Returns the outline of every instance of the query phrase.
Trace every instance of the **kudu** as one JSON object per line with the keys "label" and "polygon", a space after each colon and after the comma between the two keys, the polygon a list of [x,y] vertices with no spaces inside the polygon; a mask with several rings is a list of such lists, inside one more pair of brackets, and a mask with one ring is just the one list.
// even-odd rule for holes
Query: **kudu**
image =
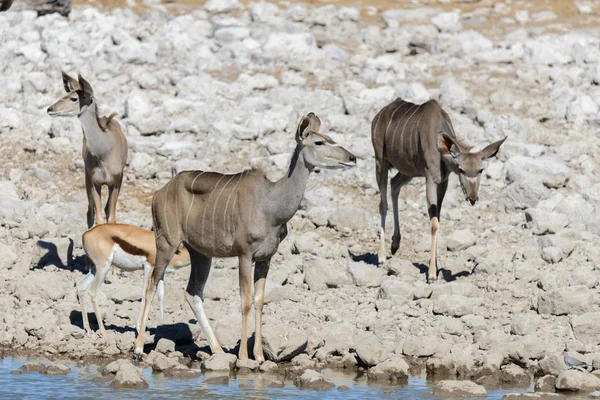
{"label": "kudu", "polygon": [[[96,301],[96,296],[111,265],[126,271],[144,270],[144,284],[142,290],[142,301],[145,295],[148,278],[154,266],[156,255],[156,245],[154,232],[135,226],[123,224],[100,224],[84,233],[82,239],[83,248],[93,264],[89,272],[76,286],[79,301],[81,306],[84,330],[91,333],[86,307],[86,294],[88,295],[94,310],[100,331],[103,337],[108,338]],[[169,264],[170,267],[179,268],[190,264],[189,253],[185,247],[180,245]],[[161,279],[158,285],[158,293],[161,317],[163,312],[164,283]],[[135,327],[139,328],[140,321],[139,317]]]}
{"label": "kudu", "polygon": [[165,268],[180,243],[184,243],[190,254],[192,267],[185,297],[200,324],[213,352],[222,352],[221,347],[210,326],[203,308],[203,292],[210,270],[212,257],[238,257],[242,317],[241,340],[239,355],[241,359],[248,359],[247,339],[248,321],[251,304],[252,265],[255,261],[254,276],[254,303],[256,312],[254,356],[257,361],[265,361],[262,346],[262,318],[265,284],[271,258],[276,252],[280,243],[287,235],[287,223],[297,211],[304,194],[310,173],[315,167],[328,169],[349,168],[356,164],[356,157],[327,136],[319,133],[320,121],[312,112],[300,120],[295,136],[296,145],[287,174],[276,182],[269,181],[261,171],[248,170],[232,175],[200,171],[182,171],[156,193],[153,198],[152,208],[157,250],[155,269],[149,281],[142,311],[142,321],[135,346],[134,357],[141,357],[143,350],[145,325],[156,283],[162,279]]}
{"label": "kudu", "polygon": [[394,220],[394,232],[392,240],[391,253],[395,254],[399,247],[401,239],[398,212],[398,198],[400,189],[415,177],[426,177],[426,195],[432,235],[431,256],[428,272],[428,282],[437,280],[437,270],[436,247],[440,213],[450,173],[458,174],[461,187],[467,200],[474,205],[478,199],[478,192],[484,159],[495,156],[506,137],[489,145],[480,151],[472,151],[472,146],[457,137],[448,115],[434,99],[420,105],[411,103],[398,98],[380,111],[372,120],[372,139],[376,162],[376,177],[380,191],[381,236],[378,257],[379,264],[385,262],[385,223],[387,211],[387,199],[388,169],[395,168],[398,172],[391,180],[391,192]]}
{"label": "kudu", "polygon": [[77,80],[62,72],[63,84],[67,94],[46,110],[50,116],[78,116],[83,128],[83,157],[85,168],[85,183],[88,202],[87,223],[89,229],[95,224],[102,224],[101,188],[105,184],[108,188],[108,199],[105,210],[107,223],[116,223],[116,210],[117,200],[123,180],[123,171],[126,163],[128,146],[127,141],[117,121],[113,119],[115,114],[105,117],[99,117],[97,105],[90,84],[79,75]]}

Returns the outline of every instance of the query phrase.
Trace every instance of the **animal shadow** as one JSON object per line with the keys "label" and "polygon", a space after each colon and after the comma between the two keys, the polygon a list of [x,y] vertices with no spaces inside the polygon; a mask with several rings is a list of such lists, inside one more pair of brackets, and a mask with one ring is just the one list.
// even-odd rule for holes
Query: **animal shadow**
{"label": "animal shadow", "polygon": [[364,262],[368,264],[378,266],[378,254],[376,253],[367,253],[360,255],[355,254],[348,250],[349,255],[352,260],[356,262]]}
{"label": "animal shadow", "polygon": [[[470,276],[471,272],[465,271],[461,271],[454,274],[450,270],[443,268],[438,268],[438,278],[440,278],[446,282],[451,282],[457,280],[458,278]],[[422,263],[416,262],[412,264],[417,268],[418,268],[421,274],[427,274],[428,270],[428,266]]]}
{"label": "animal shadow", "polygon": [[45,266],[52,265],[58,268],[69,270],[71,271],[78,270],[83,273],[87,273],[87,269],[85,265],[85,256],[80,256],[74,257],[73,254],[74,244],[73,239],[69,238],[69,243],[65,257],[66,265],[63,261],[56,245],[50,241],[38,240],[37,245],[40,248],[47,251],[38,259],[36,264],[30,268],[32,270],[45,268]]}

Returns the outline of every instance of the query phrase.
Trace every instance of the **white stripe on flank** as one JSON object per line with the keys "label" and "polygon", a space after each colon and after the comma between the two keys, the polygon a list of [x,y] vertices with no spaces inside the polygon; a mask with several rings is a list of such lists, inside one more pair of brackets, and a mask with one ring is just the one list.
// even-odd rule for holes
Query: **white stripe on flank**
{"label": "white stripe on flank", "polygon": [[206,212],[210,203],[210,201],[214,193],[220,182],[226,175],[222,175],[220,179],[216,182],[215,189],[212,190],[208,199],[205,205],[202,221],[202,225],[201,240],[203,240],[204,236],[204,232],[205,220]]}
{"label": "white stripe on flank", "polygon": [[[418,110],[420,108],[420,104],[407,120],[402,130],[400,138],[401,144],[402,147],[403,135],[404,131],[407,125],[410,120]],[[394,146],[394,143],[392,143],[392,146]]]}
{"label": "white stripe on flank", "polygon": [[213,246],[216,247],[216,240],[217,242],[215,227],[215,218],[216,210],[218,203],[218,201],[222,195],[226,187],[236,175],[231,175],[231,177],[226,183],[221,190],[218,196],[215,201],[215,205],[213,209],[213,215],[212,219],[213,221],[212,226]]}
{"label": "white stripe on flank", "polygon": [[194,179],[192,182],[191,189],[192,193],[192,197],[186,218],[185,229],[184,236],[186,237],[186,241],[188,241],[188,232],[189,232],[188,228],[189,216],[194,203],[195,199],[194,185],[197,178],[202,175],[206,171],[201,171]]}
{"label": "white stripe on flank", "polygon": [[[243,171],[245,172],[240,173],[238,183],[237,181],[236,185],[230,193],[230,195],[229,195],[226,203],[226,207],[224,213],[223,225],[225,228],[227,213],[228,209],[228,205],[232,194],[235,192],[237,193],[237,191],[244,175],[248,172],[247,171]],[[233,214],[231,219],[232,221],[233,219]],[[234,233],[232,230],[232,237]]]}
{"label": "white stripe on flank", "polygon": [[[398,125],[402,122],[404,117],[401,117],[395,129],[392,137],[391,148],[394,149],[395,137],[398,130]],[[414,103],[406,112],[405,114],[407,114],[416,106]]]}
{"label": "white stripe on flank", "polygon": [[[391,123],[396,112],[402,107],[407,104],[411,104],[407,102],[404,102],[395,109],[392,114],[389,121],[384,134],[384,141],[388,133]],[[395,135],[396,131],[394,131],[392,138],[392,144],[393,144],[395,137]]]}
{"label": "white stripe on flank", "polygon": [[409,148],[410,148],[412,152],[412,139],[414,135],[415,137],[415,129],[417,132],[417,137],[416,135],[417,140],[415,142],[415,154],[418,154],[418,134],[419,132],[418,127],[421,119],[424,113],[424,112],[419,115],[419,116],[416,123],[413,127],[412,131],[411,132]]}
{"label": "white stripe on flank", "polygon": [[173,181],[171,180],[170,180],[167,185],[166,188],[165,200],[164,209],[164,219],[167,230],[167,233],[170,237],[170,231],[166,213],[168,200],[168,191],[170,184]]}

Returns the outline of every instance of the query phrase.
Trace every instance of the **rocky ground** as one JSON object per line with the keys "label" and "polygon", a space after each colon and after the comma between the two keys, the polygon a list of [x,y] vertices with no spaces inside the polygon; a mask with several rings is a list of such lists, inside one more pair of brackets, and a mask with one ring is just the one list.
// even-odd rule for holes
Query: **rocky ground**
{"label": "rocky ground", "polygon": [[[402,3],[411,9],[260,3],[240,4],[235,0],[210,0],[205,6],[179,13],[157,5],[142,9],[75,7],[69,18],[13,10],[0,15],[0,269],[0,346],[7,350],[76,358],[130,357],[141,290],[141,273],[109,277],[98,298],[111,339],[85,335],[74,286],[84,273],[81,238],[86,226],[80,122],[75,118],[51,119],[44,110],[62,94],[61,69],[88,78],[105,115],[114,111],[129,141],[130,157],[118,210],[118,221],[151,228],[150,196],[177,171],[193,168],[233,172],[255,165],[264,168],[272,180],[284,175],[294,144],[294,131],[300,116],[312,111],[322,119],[322,129],[359,157],[358,167],[347,171],[322,171],[312,175],[302,208],[289,223],[290,232],[273,261],[267,287],[264,328],[273,361],[291,361],[292,370],[323,367],[368,368],[370,380],[404,381],[409,364],[426,369],[430,375],[469,378],[489,387],[505,382],[528,385],[532,377],[550,375],[548,388],[600,389],[600,379],[592,373],[573,376],[558,357],[563,348],[600,370],[600,297],[599,288],[600,181],[598,177],[600,132],[600,67],[599,2],[550,2]],[[450,114],[456,131],[480,146],[509,135],[498,155],[486,167],[476,207],[464,201],[454,175],[444,204],[439,245],[440,283],[425,284],[430,239],[423,180],[415,179],[400,194],[402,241],[399,252],[382,266],[371,265],[378,247],[379,215],[369,123],[377,111],[397,96],[419,103],[436,97]],[[147,351],[162,338],[168,360],[207,360],[207,343],[182,297],[189,271],[184,269],[167,274],[165,318],[161,321],[156,306],[151,312]],[[205,308],[220,341],[231,350],[238,344],[241,319],[235,259],[215,260],[205,295]],[[229,368],[236,360],[218,360]],[[391,240],[391,210],[387,229]]]}

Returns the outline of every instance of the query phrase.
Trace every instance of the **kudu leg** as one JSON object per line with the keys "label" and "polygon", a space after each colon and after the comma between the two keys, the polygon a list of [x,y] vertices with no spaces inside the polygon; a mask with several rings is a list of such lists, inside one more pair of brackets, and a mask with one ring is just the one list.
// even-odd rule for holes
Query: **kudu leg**
{"label": "kudu leg", "polygon": [[140,360],[143,353],[145,330],[152,301],[157,288],[158,282],[164,278],[164,273],[169,263],[177,250],[179,243],[175,245],[170,245],[167,239],[162,235],[157,241],[157,249],[155,267],[148,279],[146,288],[146,292],[142,299],[141,306],[139,329],[135,344],[134,353],[133,357]]}
{"label": "kudu leg", "polygon": [[108,223],[112,224],[116,223],[116,210],[118,195],[119,197],[121,183],[113,186],[109,186],[108,200],[106,204],[105,211],[106,217]]}
{"label": "kudu leg", "polygon": [[393,233],[391,250],[392,256],[396,253],[399,248],[401,239],[399,220],[398,201],[401,188],[407,184],[412,178],[404,175],[399,172],[391,179],[391,194],[393,211],[394,223],[394,233]]}
{"label": "kudu leg", "polygon": [[211,265],[211,258],[205,256],[197,252],[188,246],[188,250],[190,254],[191,262],[191,272],[185,294],[185,298],[192,309],[201,328],[210,345],[212,353],[224,352],[210,325],[203,306],[203,292],[210,273]]}
{"label": "kudu leg", "polygon": [[248,328],[248,318],[252,303],[251,298],[252,262],[251,256],[239,256],[239,281],[241,301],[242,316],[241,340],[238,358],[243,360],[248,359],[248,348],[247,350],[248,338],[247,334]]}
{"label": "kudu leg", "polygon": [[91,194],[94,210],[94,217],[95,225],[99,225],[103,223],[102,216],[101,192],[101,185],[93,185],[91,192]]}
{"label": "kudu leg", "polygon": [[88,229],[94,226],[94,216],[95,218],[94,201],[92,196],[93,186],[91,182],[86,173],[85,179],[86,193],[88,201],[87,221]]}
{"label": "kudu leg", "polygon": [[269,269],[271,259],[258,262],[255,265],[254,273],[255,295],[255,333],[254,354],[254,358],[257,362],[261,362],[265,361],[262,344],[262,317],[264,301],[264,294],[266,279]]}
{"label": "kudu leg", "polygon": [[426,194],[428,205],[428,211],[430,219],[432,240],[431,245],[431,257],[428,272],[428,276],[427,281],[431,283],[437,279],[437,258],[436,254],[437,244],[437,236],[439,228],[439,217],[437,200],[438,196],[438,185],[428,180],[426,183]]}
{"label": "kudu leg", "polygon": [[389,165],[387,161],[383,160],[382,162],[376,164],[376,179],[378,183],[380,191],[380,203],[379,208],[381,221],[380,238],[380,246],[378,254],[378,263],[382,264],[386,261],[385,246],[385,225],[388,207],[387,198],[388,175]]}

